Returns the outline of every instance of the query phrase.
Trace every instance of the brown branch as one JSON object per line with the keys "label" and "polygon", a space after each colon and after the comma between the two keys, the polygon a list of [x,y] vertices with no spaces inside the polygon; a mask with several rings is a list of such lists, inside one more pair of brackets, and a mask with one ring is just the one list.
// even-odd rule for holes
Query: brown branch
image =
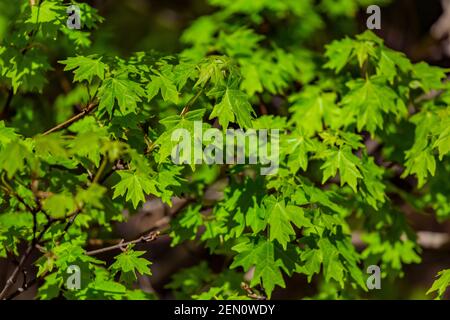
{"label": "brown branch", "polygon": [[5,297],[8,291],[13,285],[16,281],[19,273],[22,270],[23,266],[32,252],[35,247],[36,243],[38,243],[42,238],[45,233],[52,224],[55,221],[51,220],[50,220],[43,229],[33,243],[29,245],[27,249],[20,259],[18,264],[11,275],[6,282],[5,286],[1,292],[0,293],[0,300],[5,299]]}
{"label": "brown branch", "polygon": [[102,174],[106,167],[108,163],[108,158],[105,156],[102,161],[99,168],[96,173],[93,179],[92,180],[93,183],[98,183],[100,180]]}
{"label": "brown branch", "polygon": [[[123,249],[130,244],[145,243],[151,242],[157,239],[161,235],[160,231],[153,231],[146,235],[134,240],[128,242],[124,242],[123,239],[117,244],[107,247],[96,250],[86,252],[87,255],[97,255],[95,254],[111,251],[117,249],[125,250]],[[10,300],[16,297],[22,293],[26,290],[32,287],[34,284],[38,282],[39,278],[37,276],[31,280],[25,283],[19,288],[14,292],[6,298],[2,299]],[[39,243],[34,246],[40,249]]]}
{"label": "brown branch", "polygon": [[[64,228],[62,236],[67,232],[70,227],[74,222],[77,216],[82,212],[83,208],[77,208],[73,213],[66,217],[67,218],[69,218],[69,220]],[[60,240],[59,238],[58,242]]]}
{"label": "brown branch", "polygon": [[[126,246],[131,244],[146,243],[151,242],[155,240],[161,235],[161,231],[154,229],[162,229],[169,224],[170,220],[170,216],[166,216],[156,221],[151,229],[156,231],[151,231],[146,235],[134,240],[126,242],[122,239],[118,244],[111,245],[111,246],[99,249],[86,252],[87,255],[95,255],[100,253],[107,252],[118,249],[124,250]],[[27,289],[34,285],[40,279],[36,277],[26,283],[9,296],[6,298],[9,300],[15,298]],[[66,218],[70,217],[71,219],[63,230],[67,231],[77,216],[81,211],[81,209],[77,209],[74,213],[67,217]],[[188,199],[174,214],[181,211],[189,204],[194,200],[192,199]],[[40,249],[39,241],[36,241],[35,247]],[[59,221],[54,219],[53,221]]]}
{"label": "brown branch", "polygon": [[5,300],[9,300],[13,299],[25,291],[33,286],[39,279],[40,278],[33,278],[33,279],[27,282],[20,287],[14,292],[6,298],[5,299]]}
{"label": "brown branch", "polygon": [[151,242],[157,239],[160,234],[160,231],[154,231],[152,232],[151,232],[147,235],[131,241],[125,242],[123,242],[123,240],[118,244],[103,248],[86,252],[86,255],[94,255],[118,249],[124,250],[127,246],[131,244],[146,243]]}
{"label": "brown branch", "polygon": [[59,131],[66,128],[75,122],[81,119],[87,115],[95,109],[98,105],[98,103],[91,103],[86,107],[82,110],[82,111],[71,118],[56,126],[50,129],[43,133],[43,135],[47,135],[54,132]]}
{"label": "brown branch", "polygon": [[255,300],[268,300],[266,299],[268,298],[263,295],[259,294],[250,288],[250,287],[246,282],[242,282],[241,284],[241,288],[245,291],[246,291],[248,297]]}

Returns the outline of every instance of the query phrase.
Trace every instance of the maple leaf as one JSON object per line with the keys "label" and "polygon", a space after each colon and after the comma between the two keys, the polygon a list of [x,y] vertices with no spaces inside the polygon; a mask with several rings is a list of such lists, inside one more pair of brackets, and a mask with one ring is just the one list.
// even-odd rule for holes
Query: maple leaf
{"label": "maple leaf", "polygon": [[24,170],[26,168],[25,164],[28,162],[32,163],[33,159],[32,154],[25,144],[21,141],[11,141],[0,149],[0,170],[5,170],[9,178],[12,178],[16,173],[16,172]]}
{"label": "maple leaf", "polygon": [[46,199],[43,204],[43,208],[54,218],[61,218],[73,213],[76,208],[76,204],[72,195],[67,193],[61,193],[59,194],[55,194]]}
{"label": "maple leaf", "polygon": [[298,228],[305,227],[311,227],[312,225],[309,219],[305,218],[303,209],[299,207],[291,205],[286,206],[284,201],[277,201],[275,198],[271,196],[264,201],[268,212],[268,223],[270,227],[270,240],[272,241],[276,239],[283,247],[285,250],[289,241],[291,236],[296,234],[291,224],[292,221]]}
{"label": "maple leaf", "polygon": [[281,261],[275,259],[274,243],[273,242],[261,239],[257,244],[247,241],[245,241],[233,247],[233,250],[237,251],[238,253],[230,267],[235,268],[241,266],[247,271],[250,267],[255,266],[255,271],[250,284],[253,286],[261,282],[269,298],[271,297],[271,294],[276,285],[285,288],[285,283],[280,269],[282,265]]}
{"label": "maple leaf", "polygon": [[438,279],[433,282],[432,286],[427,292],[427,294],[434,293],[432,292],[437,292],[437,296],[436,299],[440,299],[443,296],[447,289],[450,285],[450,269],[440,271],[437,275]]}
{"label": "maple leaf", "polygon": [[113,114],[113,110],[117,101],[121,114],[133,113],[137,113],[137,104],[146,93],[139,83],[128,79],[126,76],[122,75],[122,76],[111,78],[104,80],[99,90],[98,94],[100,102],[99,107],[100,110],[104,109],[111,115]]}
{"label": "maple leaf", "polygon": [[334,41],[330,44],[326,46],[326,50],[325,55],[329,61],[325,65],[326,68],[334,69],[336,73],[341,71],[354,56],[356,58],[361,69],[369,57],[377,58],[376,47],[382,45],[381,39],[376,36],[370,31],[366,31],[365,33],[357,36],[357,40],[346,38]]}
{"label": "maple leaf", "polygon": [[421,62],[414,65],[413,68],[413,73],[418,80],[422,88],[425,92],[429,92],[430,90],[434,89],[438,90],[443,88],[442,80],[446,78],[446,74],[444,69],[426,64],[425,62]]}
{"label": "maple leaf", "polygon": [[146,86],[148,99],[150,101],[153,97],[157,95],[160,90],[164,101],[169,101],[175,103],[173,104],[178,104],[179,100],[179,94],[176,85],[166,76],[162,74],[156,76],[151,76],[151,82]]}
{"label": "maple leaf", "polygon": [[152,274],[149,267],[152,263],[146,259],[140,257],[145,254],[145,251],[136,251],[129,247],[125,251],[115,257],[115,261],[110,267],[114,275],[119,272],[121,273],[120,279],[128,283],[135,281],[137,278],[136,274],[138,273],[142,275],[150,275]]}
{"label": "maple leaf", "polygon": [[[440,127],[441,120],[439,115],[429,110],[424,110],[411,117],[410,121],[416,124],[415,135],[415,140],[413,146],[405,152],[405,160],[406,158],[405,166],[406,170],[403,172],[402,177],[406,177],[410,174],[415,174],[418,179],[418,187],[420,188],[424,185],[429,174],[434,175],[436,170],[436,161],[433,150],[433,145],[432,145],[429,137],[433,134],[433,131]],[[439,134],[439,138],[435,141],[435,147],[440,145],[444,140],[438,140],[442,137]]]}
{"label": "maple leaf", "polygon": [[290,107],[290,111],[293,112],[293,122],[294,120],[298,128],[308,137],[318,132],[323,131],[324,121],[328,124],[333,124],[339,115],[339,110],[335,102],[336,100],[336,94],[332,92],[330,93],[323,93],[318,87],[309,87],[304,91],[296,96],[291,96],[290,100],[296,102]]}
{"label": "maple leaf", "polygon": [[325,162],[320,168],[324,170],[323,173],[322,183],[326,182],[330,177],[334,177],[338,169],[340,174],[341,185],[344,185],[346,183],[352,188],[354,192],[357,192],[357,180],[363,177],[362,176],[358,168],[360,160],[352,152],[350,147],[345,146],[337,150],[326,150],[326,158]]}
{"label": "maple leaf", "polygon": [[231,122],[235,122],[239,124],[242,128],[248,128],[252,126],[251,122],[254,111],[251,105],[248,101],[246,95],[241,91],[237,89],[232,89],[227,87],[223,92],[222,98],[220,102],[214,106],[213,110],[209,118],[210,119],[218,118],[220,124],[224,129],[228,128],[228,124]]}
{"label": "maple leaf", "polygon": [[156,181],[152,179],[146,175],[138,171],[137,172],[123,171],[119,171],[118,173],[121,179],[122,180],[113,187],[114,191],[113,199],[119,196],[126,196],[127,201],[131,200],[133,204],[134,208],[136,208],[140,202],[145,202],[145,195],[150,193],[159,196],[160,194],[156,187]]}
{"label": "maple leaf", "polygon": [[66,65],[64,69],[65,71],[69,70],[73,70],[74,74],[74,82],[86,80],[91,83],[94,77],[98,77],[101,81],[105,78],[105,73],[108,67],[105,63],[101,62],[102,58],[96,58],[96,55],[91,55],[89,56],[80,56],[68,58],[69,59],[59,61],[59,63]]}
{"label": "maple leaf", "polygon": [[397,103],[397,94],[391,89],[375,78],[371,78],[371,79],[351,81],[347,84],[351,90],[342,100],[343,110],[343,114],[347,115],[349,122],[355,119],[356,121],[358,131],[365,129],[374,135],[376,128],[383,128],[383,113],[392,113],[397,114],[406,112],[406,106]]}
{"label": "maple leaf", "polygon": [[405,73],[411,70],[413,65],[406,56],[402,53],[398,52],[385,48],[381,50],[380,56],[379,63],[377,67],[377,74],[381,75],[386,77],[390,83],[393,83],[394,79],[398,74],[398,69],[404,73]]}

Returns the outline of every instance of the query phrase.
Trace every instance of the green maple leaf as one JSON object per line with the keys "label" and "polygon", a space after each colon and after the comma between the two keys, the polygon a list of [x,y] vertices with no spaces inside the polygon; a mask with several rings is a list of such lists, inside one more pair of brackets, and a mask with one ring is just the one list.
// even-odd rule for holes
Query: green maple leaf
{"label": "green maple leaf", "polygon": [[440,299],[443,296],[447,289],[450,285],[450,269],[440,271],[437,275],[438,279],[433,282],[432,286],[427,292],[427,294],[434,293],[432,292],[437,292],[437,296],[436,299]]}
{"label": "green maple leaf", "polygon": [[145,195],[150,193],[159,196],[160,194],[156,188],[156,181],[152,179],[147,175],[138,171],[134,172],[126,171],[119,171],[118,173],[121,179],[120,182],[113,187],[114,191],[113,198],[126,195],[126,199],[127,201],[131,200],[135,209],[136,209],[140,202],[145,202]]}
{"label": "green maple leaf", "polygon": [[212,83],[214,85],[218,85],[224,82],[225,75],[226,71],[236,72],[232,69],[230,58],[223,56],[209,56],[202,61],[198,66],[199,71],[198,74],[198,79],[195,84],[194,89],[199,87],[204,88],[208,82]]}
{"label": "green maple leaf", "polygon": [[98,95],[100,100],[99,108],[100,110],[104,109],[112,116],[116,99],[118,104],[120,112],[124,114],[137,112],[137,103],[141,101],[141,97],[145,95],[145,92],[139,83],[129,80],[126,76],[122,75],[114,78],[109,78],[104,81],[99,89]]}
{"label": "green maple leaf", "polygon": [[294,113],[293,120],[302,131],[308,136],[315,134],[317,132],[323,131],[324,121],[328,124],[333,124],[339,116],[338,111],[339,112],[335,102],[336,100],[336,93],[325,93],[321,92],[320,88],[314,87],[309,87],[297,96],[291,96],[290,100],[295,102],[289,110]]}
{"label": "green maple leaf", "polygon": [[82,56],[72,57],[58,62],[66,65],[64,70],[73,70],[74,74],[74,82],[86,80],[90,83],[94,77],[98,77],[101,80],[103,80],[105,76],[105,72],[108,68],[106,64],[101,61],[101,57],[96,60],[96,55],[92,55],[88,56]]}
{"label": "green maple leaf", "polygon": [[288,87],[289,81],[299,78],[304,74],[299,70],[303,65],[298,65],[298,56],[284,51],[276,49],[274,53],[273,51],[259,49],[251,54],[253,55],[244,58],[240,58],[239,61],[242,67],[240,71],[243,77],[244,78],[239,87],[251,96],[256,92],[262,92],[264,89],[272,94],[280,94]]}
{"label": "green maple leaf", "polygon": [[25,144],[20,141],[12,141],[0,149],[0,170],[5,170],[7,174],[8,178],[12,178],[16,173],[16,172],[24,170],[26,168],[25,164],[28,163],[29,164],[33,161],[32,154]]}
{"label": "green maple leaf", "polygon": [[16,94],[19,88],[26,91],[36,90],[40,92],[47,82],[47,79],[45,73],[51,69],[47,56],[43,54],[36,49],[31,49],[24,54],[19,54],[12,57],[9,61],[9,65],[2,71],[6,76],[6,77],[11,79],[12,86],[14,90]]}
{"label": "green maple leaf", "polygon": [[186,61],[182,61],[173,68],[173,73],[171,78],[176,85],[179,91],[180,90],[185,86],[185,85],[188,80],[188,79],[195,80],[198,75],[197,64]]}
{"label": "green maple leaf", "polygon": [[257,284],[261,281],[266,292],[270,298],[274,288],[278,285],[284,288],[285,287],[285,283],[280,270],[281,265],[279,261],[275,261],[274,250],[274,243],[267,241],[263,243],[256,249],[257,253],[257,262],[255,267],[255,271],[252,279],[251,284],[253,286]]}
{"label": "green maple leaf", "polygon": [[38,296],[40,299],[44,299],[49,300],[55,298],[59,295],[61,286],[63,285],[64,281],[63,277],[61,276],[57,273],[53,273],[45,277],[45,281],[43,285],[39,287],[38,292]]}
{"label": "green maple leaf", "polygon": [[58,20],[60,16],[62,16],[65,11],[64,7],[57,3],[59,2],[46,0],[44,1],[38,6],[35,5],[31,7],[31,15],[26,22],[34,24],[45,23],[53,22]]}
{"label": "green maple leaf", "polygon": [[413,65],[406,56],[402,53],[391,50],[387,48],[382,48],[380,55],[379,63],[377,67],[377,74],[381,75],[386,77],[390,83],[393,83],[394,78],[397,76],[397,69],[405,73],[411,70]]}
{"label": "green maple leaf", "polygon": [[443,130],[440,134],[433,147],[437,147],[439,151],[439,155],[441,161],[445,155],[450,152],[450,124],[448,127]]}
{"label": "green maple leaf", "polygon": [[262,239],[256,244],[248,241],[248,240],[237,245],[232,249],[238,252],[238,254],[235,258],[230,268],[242,266],[246,272],[250,267],[255,266],[255,271],[251,282],[251,286],[257,285],[261,282],[269,298],[270,298],[274,288],[278,285],[284,288],[286,286],[280,269],[283,265],[281,261],[275,259],[275,255],[274,242]]}
{"label": "green maple leaf", "polygon": [[98,167],[100,162],[101,154],[101,149],[99,148],[102,144],[107,138],[103,134],[99,132],[92,131],[90,132],[84,132],[80,133],[71,141],[70,146],[74,155],[81,157],[85,157],[90,160]]}
{"label": "green maple leaf", "polygon": [[55,218],[62,218],[68,215],[73,213],[76,209],[76,204],[72,195],[68,193],[62,193],[58,194],[55,194],[44,200],[43,207],[49,215]]}
{"label": "green maple leaf", "polygon": [[255,200],[254,201],[254,205],[249,208],[245,216],[246,221],[246,225],[250,226],[254,234],[256,234],[261,231],[264,230],[267,224],[266,217],[266,212],[265,208],[262,207],[257,204]]}
{"label": "green maple leaf", "polygon": [[244,79],[239,87],[244,91],[250,96],[254,95],[256,91],[257,92],[262,92],[263,88],[256,65],[246,63],[242,66],[241,71],[243,75]]}
{"label": "green maple leaf", "polygon": [[323,260],[322,251],[318,249],[308,249],[310,250],[306,250],[302,251],[301,255],[301,259],[303,262],[303,264],[300,269],[302,273],[303,273],[308,276],[308,282],[310,282],[314,274],[319,273],[321,268],[321,265]]}
{"label": "green maple leaf", "polygon": [[197,235],[198,228],[203,224],[203,217],[200,211],[201,207],[197,206],[194,207],[190,206],[185,210],[171,223],[172,229],[170,236],[172,240],[171,245],[173,246],[178,244],[188,239],[193,240]]}
{"label": "green maple leaf", "polygon": [[406,151],[406,155],[405,170],[401,177],[404,178],[410,174],[415,174],[418,179],[418,188],[422,187],[425,183],[429,174],[434,175],[436,171],[436,160],[433,153],[431,147],[427,147],[419,151],[413,149]]}
{"label": "green maple leaf", "polygon": [[289,243],[286,248],[281,247],[278,243],[274,243],[275,261],[280,262],[280,266],[285,273],[289,276],[291,276],[295,273],[299,273],[302,272],[301,258],[301,254],[303,251],[297,244],[293,244]]}
{"label": "green maple leaf", "polygon": [[341,40],[337,40],[326,46],[326,51],[325,55],[329,60],[325,65],[326,68],[334,69],[336,73],[340,72],[355,56],[361,69],[371,56],[374,59],[378,58],[376,48],[382,46],[383,41],[372,32],[368,30],[365,33],[358,35],[356,40],[348,38],[345,38]]}
{"label": "green maple leaf", "polygon": [[252,125],[251,121],[254,111],[251,105],[248,101],[246,95],[241,91],[237,89],[232,89],[227,87],[223,92],[222,98],[220,102],[214,106],[212,113],[210,115],[209,119],[218,118],[220,124],[224,129],[228,128],[228,124],[231,122],[235,122],[239,124],[242,128],[250,128]]}
{"label": "green maple leaf", "polygon": [[405,152],[405,170],[402,175],[402,178],[414,173],[418,179],[418,187],[420,188],[424,185],[429,174],[434,175],[436,170],[436,160],[434,154],[433,146],[430,142],[430,136],[435,135],[433,131],[440,129],[441,120],[439,115],[434,112],[426,110],[424,110],[411,117],[410,121],[416,124],[415,135],[415,140],[413,146]]}
{"label": "green maple leaf", "polygon": [[180,176],[180,172],[184,169],[180,166],[174,166],[170,167],[163,167],[159,169],[157,179],[158,183],[158,187],[161,192],[161,199],[162,201],[171,205],[171,198],[173,195],[173,191],[167,187],[169,186],[176,187],[180,187],[181,183],[180,182],[184,180]]}
{"label": "green maple leaf", "polygon": [[[179,142],[172,139],[172,134],[174,130],[181,129],[185,129],[189,132],[191,140],[191,145],[194,145],[195,141],[194,128],[194,121],[201,121],[205,112],[205,109],[200,109],[196,110],[190,111],[183,116],[178,115],[170,116],[159,121],[166,127],[166,131],[161,134],[158,138],[155,143],[159,146],[159,155],[158,162],[161,163],[170,156],[173,150],[179,143]],[[191,168],[195,171],[195,161],[193,161],[194,154],[195,153],[191,152],[191,159],[187,159],[186,155],[181,156],[180,162],[186,161],[186,162],[191,164]],[[207,129],[208,125],[206,123],[202,123],[203,130]]]}
{"label": "green maple leaf", "polygon": [[319,240],[318,244],[322,252],[323,264],[323,270],[325,278],[328,282],[330,279],[334,279],[344,288],[344,267],[342,263],[339,258],[340,253],[334,245],[326,238],[323,238]]}
{"label": "green maple leaf", "polygon": [[[366,259],[369,257],[373,259],[374,257],[378,260],[381,260],[381,266],[382,270],[387,270],[395,275],[395,272],[402,274],[402,263],[406,264],[415,263],[420,263],[421,259],[418,253],[420,249],[415,241],[403,235],[406,227],[405,221],[395,223],[397,224],[390,234],[386,234],[377,232],[364,234],[361,239],[368,245],[362,253],[362,258]],[[399,239],[401,235],[403,238]]]}
{"label": "green maple leaf", "polygon": [[102,186],[95,183],[93,183],[86,189],[78,189],[77,192],[75,199],[78,205],[90,205],[93,207],[103,209],[104,206],[102,202],[102,198],[106,191],[106,188]]}
{"label": "green maple leaf", "polygon": [[142,275],[152,275],[150,268],[151,262],[141,257],[146,251],[136,251],[130,248],[126,248],[128,249],[115,257],[115,261],[110,267],[114,275],[120,271],[121,275],[120,279],[128,283],[136,280],[137,278],[136,274],[138,273]]}
{"label": "green maple leaf", "polygon": [[337,73],[341,71],[346,65],[350,59],[352,55],[353,49],[353,40],[349,39],[350,38],[346,38],[339,41],[334,41],[330,44],[326,46],[326,51],[325,55],[329,61],[325,65],[326,68],[334,69]]}
{"label": "green maple leaf", "polygon": [[352,154],[351,147],[345,146],[343,148],[336,150],[326,150],[326,161],[320,168],[324,170],[323,175],[322,183],[326,182],[330,177],[334,177],[338,169],[340,174],[341,185],[344,185],[346,183],[352,188],[354,192],[357,192],[357,180],[363,177],[362,176],[358,168],[359,162],[360,162],[359,158]]}
{"label": "green maple leaf", "polygon": [[60,134],[51,134],[45,136],[41,135],[34,137],[35,145],[35,150],[37,155],[41,157],[46,157],[50,156],[57,157],[63,157],[67,156],[66,143]]}
{"label": "green maple leaf", "polygon": [[273,197],[270,197],[265,200],[265,204],[269,213],[268,216],[268,223],[270,227],[270,240],[272,241],[276,239],[283,247],[285,250],[290,240],[290,236],[295,235],[295,232],[291,224],[292,221],[297,227],[311,227],[313,226],[310,221],[304,215],[303,209],[299,207],[291,205],[286,206],[284,200],[278,201]]}
{"label": "green maple leaf", "polygon": [[14,140],[19,136],[15,133],[15,129],[14,128],[6,127],[4,121],[0,121],[0,147],[5,145],[12,141],[13,140]]}
{"label": "green maple leaf", "polygon": [[[328,190],[326,191],[303,183],[302,188],[305,194],[309,197],[309,202],[317,204],[328,208],[341,215],[343,215],[348,211],[342,207],[335,203],[332,198],[337,195],[333,192]],[[301,194],[303,193],[301,189],[296,192]],[[305,196],[303,195],[300,197],[302,198]],[[302,204],[305,203],[304,199]]]}
{"label": "green maple leaf", "polygon": [[437,90],[443,88],[442,80],[446,78],[445,69],[439,68],[440,67],[431,66],[424,62],[417,63],[413,67],[413,72],[414,76],[419,80],[420,86],[426,93],[433,89]]}
{"label": "green maple leaf", "polygon": [[373,134],[377,128],[383,128],[383,113],[392,113],[397,114],[406,112],[405,106],[397,103],[397,94],[390,88],[378,80],[374,78],[373,79],[359,80],[352,80],[347,84],[351,90],[342,100],[343,110],[343,114],[346,114],[352,123],[354,118],[356,121],[358,131],[365,129]]}
{"label": "green maple leaf", "polygon": [[367,42],[355,42],[354,45],[354,56],[355,54],[359,64],[360,69],[361,68],[362,68],[364,64],[370,56],[372,57],[376,57],[376,52],[375,48],[374,43],[366,41]]}
{"label": "green maple leaf", "polygon": [[282,145],[285,151],[288,155],[288,166],[292,173],[296,173],[300,169],[307,171],[309,159],[308,154],[314,150],[314,141],[310,139],[305,135],[295,132],[284,140]]}
{"label": "green maple leaf", "polygon": [[373,158],[364,156],[362,165],[360,167],[363,177],[363,186],[360,190],[364,200],[368,202],[374,209],[378,209],[378,203],[384,203],[386,196],[384,190],[385,190],[385,186],[382,179],[384,171],[383,168],[376,165]]}
{"label": "green maple leaf", "polygon": [[160,91],[164,101],[169,101],[175,103],[173,104],[178,104],[179,100],[179,94],[176,86],[174,82],[166,76],[161,74],[157,76],[151,76],[151,82],[146,86],[147,92],[147,96],[149,101],[155,96],[157,95],[159,91]]}
{"label": "green maple leaf", "polygon": [[450,152],[450,108],[446,108],[446,109],[442,111],[439,115],[441,120],[440,126],[436,127],[436,135],[439,135],[437,139],[433,144],[433,148],[438,148],[439,154],[439,159],[442,160],[445,155]]}

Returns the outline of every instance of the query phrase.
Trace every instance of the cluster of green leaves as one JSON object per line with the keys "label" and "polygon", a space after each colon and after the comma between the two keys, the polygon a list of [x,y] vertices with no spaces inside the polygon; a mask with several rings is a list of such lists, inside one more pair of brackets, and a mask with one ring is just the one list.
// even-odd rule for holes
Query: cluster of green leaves
{"label": "cluster of green leaves", "polygon": [[[150,262],[130,245],[108,266],[87,252],[89,239],[113,237],[113,224],[124,220],[124,212],[135,213],[151,195],[170,205],[174,196],[187,198],[190,204],[169,222],[173,247],[189,240],[226,260],[222,273],[212,272],[206,262],[176,274],[167,286],[179,298],[212,299],[245,299],[250,290],[256,296],[271,298],[276,287],[286,288],[287,278],[297,274],[325,283],[321,298],[361,297],[367,292],[363,265],[380,264],[385,279],[403,275],[403,264],[420,263],[420,248],[401,208],[416,210],[433,210],[441,221],[450,218],[450,191],[448,186],[450,139],[450,98],[445,70],[422,63],[413,64],[404,55],[386,47],[380,38],[368,31],[352,38],[326,34],[328,22],[349,29],[350,18],[368,1],[358,0],[334,1],[208,0],[218,10],[193,22],[180,38],[187,48],[177,55],[164,55],[154,52],[139,52],[124,58],[93,50],[88,30],[104,20],[89,6],[81,3],[83,30],[69,30],[65,25],[66,13],[62,1],[46,0],[32,6],[27,0],[0,13],[7,25],[0,33],[0,82],[6,88],[0,126],[0,257],[19,254],[18,243],[38,244],[43,255],[37,260],[40,298],[49,299],[62,295],[69,299],[149,299],[155,296],[133,289],[138,275],[151,275]],[[175,143],[171,138],[174,130],[182,128],[193,134],[196,120],[203,120],[204,128],[280,129],[280,168],[275,175],[261,176],[258,165],[177,165],[169,158]],[[66,77],[74,74],[68,90],[50,103],[37,94],[45,89],[49,73],[65,87]],[[82,290],[72,292],[65,287],[67,266],[74,264],[83,268]],[[445,270],[430,290],[442,296],[450,280]],[[352,234],[361,233],[366,248],[360,253],[352,243]],[[317,50],[316,34],[323,34],[324,52]],[[41,116],[41,110],[50,110],[51,117]],[[412,183],[409,191],[397,182]],[[207,195],[213,191],[219,195],[212,198]],[[249,281],[247,291],[240,284]]]}

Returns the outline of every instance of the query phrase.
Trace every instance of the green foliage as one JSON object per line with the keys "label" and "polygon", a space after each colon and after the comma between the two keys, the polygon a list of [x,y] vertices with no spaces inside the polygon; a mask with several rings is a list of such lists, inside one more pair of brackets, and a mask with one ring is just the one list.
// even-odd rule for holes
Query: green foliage
{"label": "green foliage", "polygon": [[145,259],[140,257],[146,252],[142,251],[135,251],[129,248],[124,252],[115,257],[115,261],[110,267],[113,273],[114,274],[120,271],[120,279],[126,282],[133,282],[133,280],[136,280],[136,272],[142,275],[146,274],[151,275],[151,272],[149,268],[150,262]]}
{"label": "green foliage", "polygon": [[442,298],[442,297],[446,290],[449,285],[450,287],[450,270],[446,269],[448,270],[443,270],[439,272],[437,276],[439,277],[433,284],[432,286],[427,293],[427,294],[435,292],[437,292],[437,298]]}
{"label": "green foliage", "polygon": [[[141,51],[127,57],[97,52],[91,31],[103,20],[94,8],[82,3],[82,31],[67,29],[64,1],[42,0],[38,6],[22,0],[15,10],[0,10],[5,26],[0,26],[0,83],[3,94],[0,127],[0,258],[18,254],[18,243],[40,244],[41,257],[33,263],[38,267],[39,299],[153,299],[157,296],[134,289],[137,275],[151,275],[149,260],[129,245],[108,264],[89,255],[89,240],[98,237],[108,240],[114,239],[113,224],[137,212],[151,195],[171,206],[174,196],[187,199],[189,205],[171,218],[169,234],[174,247],[189,242],[223,258],[225,264],[218,273],[205,261],[175,274],[166,286],[176,298],[211,299],[245,299],[251,297],[271,297],[288,286],[293,274],[324,283],[318,296],[326,296],[333,287],[333,298],[366,297],[364,265],[381,265],[383,278],[394,280],[403,274],[403,265],[422,261],[415,234],[401,210],[410,205],[423,210],[432,210],[442,222],[450,217],[449,163],[450,139],[450,98],[445,70],[422,62],[413,64],[405,55],[390,49],[370,30],[353,37],[327,34],[327,23],[349,22],[367,1],[358,0],[338,1],[208,0],[217,10],[192,22],[181,37],[185,50],[172,55]],[[177,165],[169,158],[175,143],[170,139],[175,129],[184,129],[193,135],[195,120],[204,121],[204,128],[280,129],[280,168],[275,175],[261,176],[258,165]],[[68,93],[59,92],[53,102],[38,95],[50,88],[49,75],[60,76],[71,85]],[[70,291],[65,287],[68,265],[80,265],[83,275],[81,291]],[[450,272],[442,270],[429,292],[442,297],[449,283]],[[360,253],[351,242],[354,233],[361,233],[366,248]],[[395,181],[414,181],[410,190],[404,190]],[[216,195],[213,199],[206,197],[213,190]]]}

